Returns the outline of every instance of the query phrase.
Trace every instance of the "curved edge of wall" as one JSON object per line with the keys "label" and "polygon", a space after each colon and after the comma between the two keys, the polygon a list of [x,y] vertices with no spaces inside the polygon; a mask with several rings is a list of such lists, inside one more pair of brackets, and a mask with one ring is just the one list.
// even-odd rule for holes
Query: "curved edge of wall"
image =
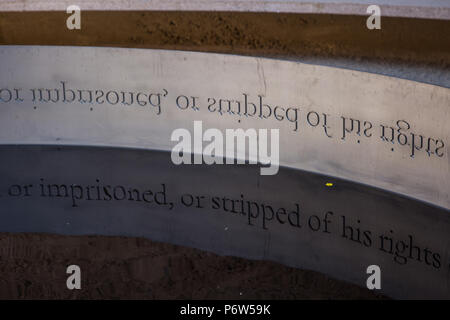
{"label": "curved edge of wall", "polygon": [[[434,19],[450,19],[450,6],[448,2],[441,0],[430,0],[425,2],[414,0],[348,0],[343,3],[337,3],[325,0],[311,1],[296,0],[292,1],[267,1],[259,0],[253,1],[243,0],[219,1],[197,0],[186,1],[182,0],[151,0],[147,1],[135,0],[118,0],[105,2],[96,0],[78,0],[77,5],[83,10],[129,10],[174,11],[220,11],[243,12],[260,12],[318,14],[366,15],[369,6],[374,5],[381,7],[382,16]],[[70,0],[40,0],[38,1],[9,1],[0,3],[0,11],[65,11],[74,2]]]}

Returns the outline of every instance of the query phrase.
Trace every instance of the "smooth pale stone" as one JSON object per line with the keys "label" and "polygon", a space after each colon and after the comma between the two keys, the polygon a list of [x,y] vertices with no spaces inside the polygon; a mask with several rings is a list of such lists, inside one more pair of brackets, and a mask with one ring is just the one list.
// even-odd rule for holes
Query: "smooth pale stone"
{"label": "smooth pale stone", "polygon": [[[217,128],[223,131],[228,128],[278,128],[280,132],[280,165],[338,177],[396,192],[446,208],[450,208],[449,149],[449,144],[450,89],[368,73],[278,60],[216,54],[136,49],[72,47],[3,46],[0,49],[0,88],[10,88],[1,92],[1,98],[10,102],[0,102],[0,144],[46,144],[112,146],[165,150],[171,150],[175,143],[170,141],[171,132],[179,127],[193,130],[193,120],[203,120],[203,128]],[[145,106],[103,103],[61,103],[32,101],[33,92],[39,101],[39,88],[58,88],[62,100],[61,81],[65,81],[66,89],[102,90],[112,103],[116,94],[108,94],[109,90],[161,93],[161,109]],[[255,105],[260,94],[264,103],[285,108],[298,108],[298,131],[294,122],[274,118],[264,119],[208,111],[208,98],[237,100],[244,101],[244,92]],[[423,135],[424,147],[411,158],[411,146],[398,144],[404,140],[395,131],[395,144],[381,140],[381,124],[394,127],[399,120],[407,121],[412,129],[406,131],[409,143],[412,139],[411,132]],[[361,135],[351,134],[342,140],[342,117],[361,120]],[[176,101],[180,95],[196,97],[199,110],[178,108]],[[425,151],[428,138],[436,144],[431,150],[439,153],[428,155]],[[364,121],[371,121],[372,129],[364,133]],[[327,114],[327,128],[328,137],[323,128],[323,114]],[[316,114],[320,116],[320,124],[313,128],[308,122],[315,124]],[[25,101],[16,100],[15,89],[21,89],[19,98]],[[437,151],[437,139],[445,145]],[[295,119],[292,112],[289,119]],[[183,97],[178,102],[182,106]]]}
{"label": "smooth pale stone", "polygon": [[[230,11],[253,12],[272,12],[330,14],[366,15],[366,10],[369,5],[381,5],[381,16],[387,16],[438,19],[450,19],[450,3],[446,0],[430,0],[426,1],[414,0],[347,0],[342,3],[335,0],[321,0],[313,1],[295,0],[291,1],[273,0],[225,0],[221,1],[199,0],[123,0],[106,1],[92,0],[79,0],[75,3],[83,10],[146,10],[169,11],[173,10],[180,11]],[[50,11],[54,10],[65,11],[67,7],[74,4],[72,0],[24,0],[20,1],[8,1],[0,3],[0,11]]]}

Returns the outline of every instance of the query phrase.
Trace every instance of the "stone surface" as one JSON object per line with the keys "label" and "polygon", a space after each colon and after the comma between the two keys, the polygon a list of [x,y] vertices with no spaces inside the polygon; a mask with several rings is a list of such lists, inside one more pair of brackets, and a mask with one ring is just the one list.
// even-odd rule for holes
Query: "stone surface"
{"label": "stone surface", "polygon": [[[225,55],[167,51],[102,48],[48,47],[13,47],[3,46],[0,51],[3,63],[0,67],[3,99],[0,123],[1,144],[64,144],[116,146],[164,150],[170,150],[176,144],[169,140],[173,130],[179,128],[193,129],[193,120],[203,120],[203,128],[280,128],[280,164],[286,166],[330,175],[386,189],[436,204],[448,209],[450,205],[449,154],[448,148],[449,132],[446,121],[449,117],[450,91],[445,88],[355,71],[276,60]],[[251,103],[256,104],[258,109],[254,116],[238,115],[238,103],[253,113]],[[73,98],[64,96],[63,90],[75,90],[77,96],[72,103],[62,102]],[[196,97],[196,109],[184,106],[185,97]],[[80,103],[78,90],[85,90],[82,99],[89,100],[92,93],[92,103]],[[131,91],[135,102],[130,106],[122,104],[125,93],[131,103]],[[152,104],[139,105],[139,101],[151,96]],[[45,102],[48,88],[55,102]],[[233,101],[230,110],[225,107],[228,100]],[[259,117],[262,104],[264,119]],[[223,110],[218,107],[223,100]]]}
{"label": "stone surface", "polygon": [[[226,0],[222,1],[194,0],[189,1],[179,0],[149,0],[145,1],[135,0],[119,0],[109,1],[87,0],[78,0],[77,4],[83,10],[147,10],[166,11],[170,10],[177,11],[231,11],[274,12],[329,14],[366,15],[367,6],[378,5],[382,7],[381,16],[407,17],[439,19],[450,19],[450,6],[447,0],[429,0],[425,2],[417,0],[348,0],[344,1],[326,0],[309,1],[299,0],[290,1],[270,0]],[[50,11],[54,10],[65,11],[67,7],[74,4],[69,0],[23,0],[19,1],[4,1],[0,3],[0,11]]]}
{"label": "stone surface", "polygon": [[[360,72],[277,60],[200,53],[100,48],[51,47],[0,47],[0,79],[1,83],[0,152],[0,215],[2,232],[43,232],[74,235],[112,235],[135,236],[202,249],[220,254],[275,261],[294,267],[315,270],[363,286],[367,277],[365,270],[371,264],[381,265],[383,281],[382,292],[392,297],[449,297],[448,280],[450,218],[449,214],[448,141],[449,90],[445,88]],[[170,133],[177,128],[192,129],[194,120],[202,120],[205,128],[278,128],[280,132],[280,159],[283,166],[276,176],[260,176],[258,166],[208,165],[174,166],[170,160]],[[274,111],[275,106],[290,110],[289,119],[252,117],[218,112],[218,99],[242,101],[247,98],[257,105],[260,99]],[[71,90],[101,90],[105,96],[101,104],[96,98],[90,103],[64,102],[63,82],[67,101]],[[412,134],[443,144],[428,154],[425,147],[411,150]],[[390,142],[381,140],[382,129],[407,124],[411,127]],[[135,102],[127,106],[113,98],[122,91],[135,93]],[[138,92],[154,95],[144,107],[137,104]],[[198,110],[180,104],[184,97],[196,97]],[[240,212],[230,212],[229,200],[246,205]],[[131,189],[139,195],[139,200],[120,199]],[[198,196],[203,201],[201,205],[186,205]],[[355,120],[353,132],[349,132],[350,119]],[[49,92],[55,102],[43,100]],[[357,119],[362,129],[357,135]]]}

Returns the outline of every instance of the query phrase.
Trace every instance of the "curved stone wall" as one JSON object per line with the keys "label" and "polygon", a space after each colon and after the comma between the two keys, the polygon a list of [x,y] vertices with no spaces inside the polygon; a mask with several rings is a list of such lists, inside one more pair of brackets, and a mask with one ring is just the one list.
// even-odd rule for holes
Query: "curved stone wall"
{"label": "curved stone wall", "polygon": [[[364,286],[365,268],[373,263],[381,266],[385,280],[382,292],[394,297],[448,297],[449,232],[448,137],[449,90],[442,87],[356,71],[277,60],[227,55],[153,50],[105,48],[6,46],[0,48],[1,62],[2,100],[0,126],[2,150],[2,231],[143,236],[156,240],[200,248],[222,254],[277,261],[292,266],[319,271]],[[170,138],[174,129],[185,128],[195,136],[194,121],[202,121],[203,129],[279,129],[280,171],[275,175],[261,176],[259,165],[173,165],[170,152],[175,144]]]}

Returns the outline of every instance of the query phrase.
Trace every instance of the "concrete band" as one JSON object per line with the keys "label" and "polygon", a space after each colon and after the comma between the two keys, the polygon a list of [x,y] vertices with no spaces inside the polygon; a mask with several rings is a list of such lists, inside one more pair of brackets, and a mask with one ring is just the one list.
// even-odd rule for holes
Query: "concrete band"
{"label": "concrete band", "polygon": [[[449,188],[448,127],[450,93],[448,89],[410,81],[355,71],[267,59],[214,54],[152,50],[75,47],[6,47],[1,47],[2,113],[0,129],[1,144],[45,144],[113,146],[162,150],[169,151],[175,145],[170,140],[171,133],[178,128],[185,128],[192,131],[194,120],[203,120],[203,128],[278,128],[280,132],[280,165],[334,176],[396,192],[446,208],[450,208]],[[199,110],[184,106],[179,99],[193,99],[184,97],[196,97]],[[133,97],[133,105],[127,105],[122,101],[126,92],[126,101]],[[51,102],[45,96],[51,92]],[[250,111],[245,116],[244,107]]]}
{"label": "concrete band", "polygon": [[[383,16],[419,18],[436,19],[450,19],[450,4],[444,0],[423,1],[409,0],[369,0],[348,0],[343,3],[338,3],[332,0],[310,1],[297,0],[293,1],[261,1],[243,0],[221,1],[197,0],[192,1],[176,0],[165,1],[159,0],[151,0],[147,1],[137,0],[126,1],[122,0],[105,1],[81,0],[76,2],[82,10],[134,10],[167,11],[230,11],[253,12],[274,12],[297,13],[330,14],[361,15],[366,15],[368,5],[381,5]],[[67,7],[74,4],[71,0],[58,1],[52,0],[42,0],[36,1],[26,0],[18,2],[6,0],[0,3],[0,11],[65,11]]]}

